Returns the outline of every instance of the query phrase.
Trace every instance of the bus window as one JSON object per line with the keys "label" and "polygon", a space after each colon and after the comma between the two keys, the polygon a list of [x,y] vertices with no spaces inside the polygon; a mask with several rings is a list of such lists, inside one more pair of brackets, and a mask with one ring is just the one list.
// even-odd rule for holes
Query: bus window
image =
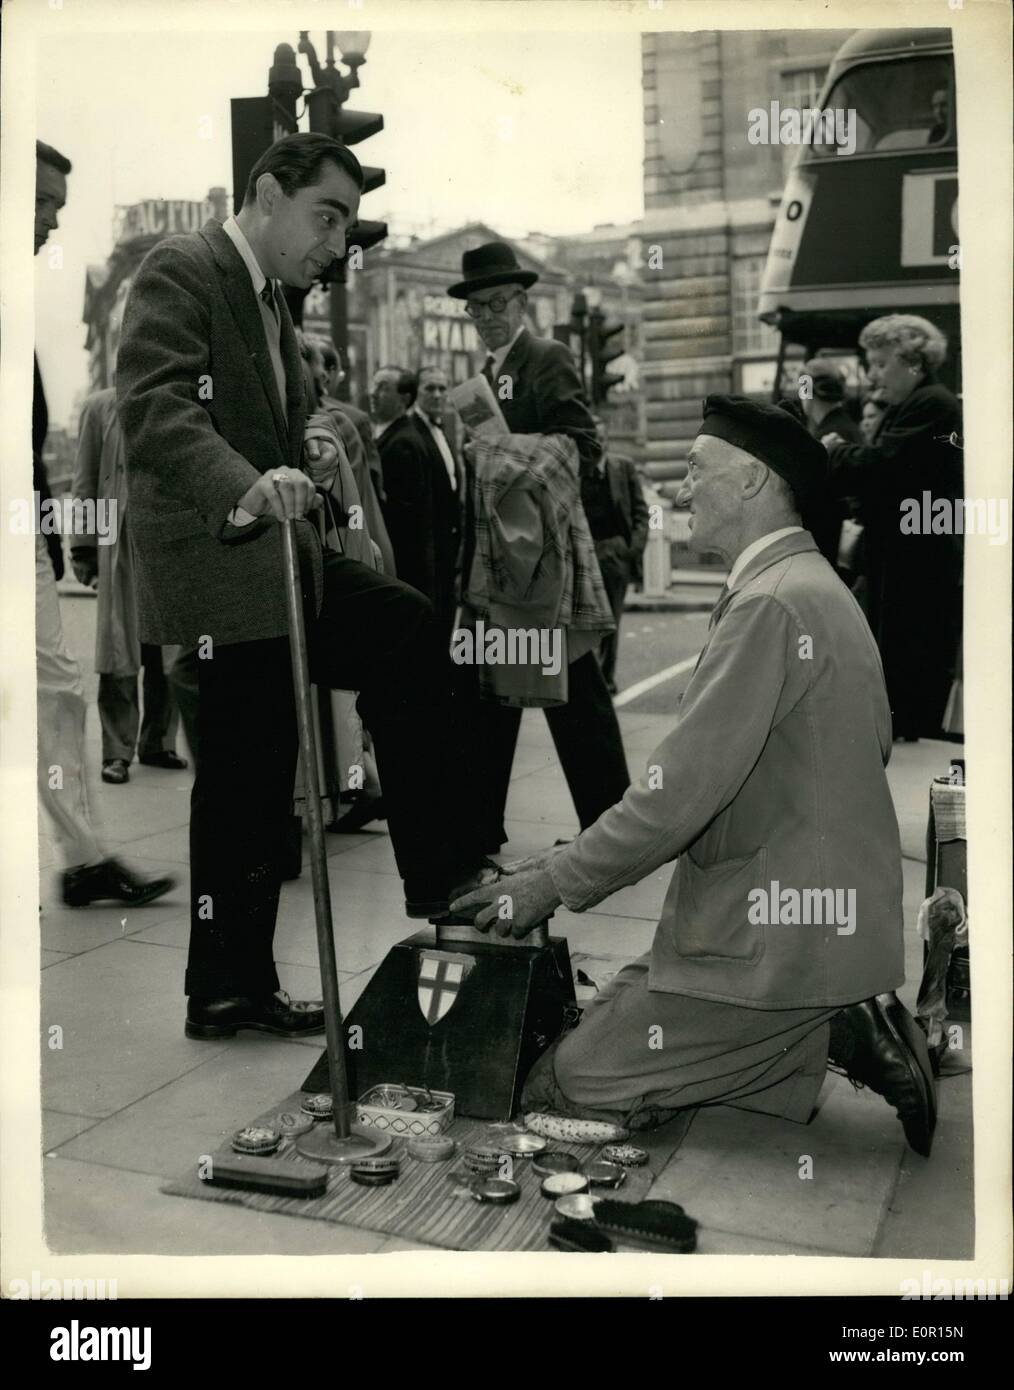
{"label": "bus window", "polygon": [[[950,57],[928,57],[900,62],[870,64],[849,70],[835,85],[822,109],[844,112],[854,124],[855,154],[867,154],[956,144],[953,67]],[[808,146],[808,157],[827,158],[842,152],[832,143],[813,143]]]}

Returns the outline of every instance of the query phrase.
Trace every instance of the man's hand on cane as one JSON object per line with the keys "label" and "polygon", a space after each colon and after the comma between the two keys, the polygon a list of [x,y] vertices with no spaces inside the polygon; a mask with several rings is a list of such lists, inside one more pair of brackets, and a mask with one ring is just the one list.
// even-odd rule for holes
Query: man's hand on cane
{"label": "man's hand on cane", "polygon": [[262,475],[257,481],[237,502],[237,506],[255,517],[270,515],[277,521],[305,517],[309,512],[322,506],[322,499],[317,495],[314,481],[300,470],[287,467],[280,467]]}

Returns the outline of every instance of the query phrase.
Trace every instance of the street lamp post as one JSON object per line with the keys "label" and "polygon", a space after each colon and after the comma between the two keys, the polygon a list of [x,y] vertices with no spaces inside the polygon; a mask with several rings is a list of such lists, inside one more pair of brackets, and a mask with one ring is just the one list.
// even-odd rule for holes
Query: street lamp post
{"label": "street lamp post", "polygon": [[[383,118],[379,114],[346,112],[342,110],[351,92],[360,86],[359,69],[365,62],[371,36],[368,31],[326,32],[326,65],[321,65],[308,31],[300,31],[298,50],[307,59],[315,86],[306,96],[310,129],[333,136],[346,144],[354,144],[383,129]],[[328,279],[330,290],[330,323],[332,340],[347,361],[348,345],[348,311],[345,262],[331,269]],[[385,182],[384,170],[364,166],[365,182],[364,193],[380,186]],[[380,240],[387,233],[383,224],[371,224],[372,234],[358,238],[361,242]],[[338,392],[347,399],[352,375],[347,373]],[[344,75],[335,65],[336,46],[349,72]]]}

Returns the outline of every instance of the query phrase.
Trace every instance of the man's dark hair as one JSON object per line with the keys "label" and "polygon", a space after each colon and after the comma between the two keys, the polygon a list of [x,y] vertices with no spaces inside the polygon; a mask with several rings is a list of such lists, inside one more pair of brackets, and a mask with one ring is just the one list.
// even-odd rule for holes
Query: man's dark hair
{"label": "man's dark hair", "polygon": [[328,162],[335,163],[351,177],[361,192],[365,181],[362,168],[354,153],[331,137],[318,132],[301,132],[278,139],[257,161],[248,176],[243,205],[254,203],[256,196],[256,184],[261,175],[270,173],[274,175],[286,196],[290,197],[301,188],[320,182],[322,166]]}
{"label": "man's dark hair", "polygon": [[73,165],[67,158],[54,148],[38,140],[36,140],[36,152],[37,160],[48,164],[64,175],[70,174]]}
{"label": "man's dark hair", "polygon": [[399,395],[407,397],[407,408],[411,408],[415,403],[418,387],[418,377],[413,373],[395,365],[388,365],[377,369],[380,371],[397,373],[396,389]]}

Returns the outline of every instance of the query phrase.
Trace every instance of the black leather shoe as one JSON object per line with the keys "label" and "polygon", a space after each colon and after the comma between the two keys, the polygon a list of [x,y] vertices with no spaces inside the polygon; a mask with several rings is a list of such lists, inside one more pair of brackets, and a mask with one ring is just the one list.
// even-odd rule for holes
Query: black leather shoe
{"label": "black leather shoe", "polygon": [[294,1001],[282,990],[275,994],[260,998],[238,997],[215,999],[189,998],[185,1034],[190,1039],[210,1040],[234,1037],[240,1028],[286,1037],[319,1034],[325,1030],[324,1010],[321,1001]]}
{"label": "black leather shoe", "polygon": [[111,784],[123,784],[129,781],[129,769],[127,761],[123,759],[111,759],[102,763],[101,772],[102,781]]}
{"label": "black leather shoe", "polygon": [[188,768],[188,761],[171,751],[164,751],[157,754],[140,756],[138,760],[143,765],[170,770],[182,770]]}
{"label": "black leather shoe", "polygon": [[102,900],[117,900],[132,906],[139,906],[157,899],[172,890],[177,882],[170,876],[148,879],[141,878],[115,858],[108,858],[97,865],[67,870],[62,877],[62,899],[65,906],[80,907]]}
{"label": "black leather shoe", "polygon": [[448,894],[430,897],[413,890],[413,885],[406,881],[406,914],[411,918],[429,919],[449,915],[449,903],[475,888],[497,882],[502,876],[502,867],[487,857],[483,857],[476,870],[452,887]]}
{"label": "black leather shoe", "polygon": [[868,1087],[884,1097],[896,1110],[909,1144],[919,1154],[929,1157],[936,1121],[936,1093],[925,1036],[894,993],[886,993],[850,1006],[832,1019],[829,1059],[841,1067],[851,1081]]}

